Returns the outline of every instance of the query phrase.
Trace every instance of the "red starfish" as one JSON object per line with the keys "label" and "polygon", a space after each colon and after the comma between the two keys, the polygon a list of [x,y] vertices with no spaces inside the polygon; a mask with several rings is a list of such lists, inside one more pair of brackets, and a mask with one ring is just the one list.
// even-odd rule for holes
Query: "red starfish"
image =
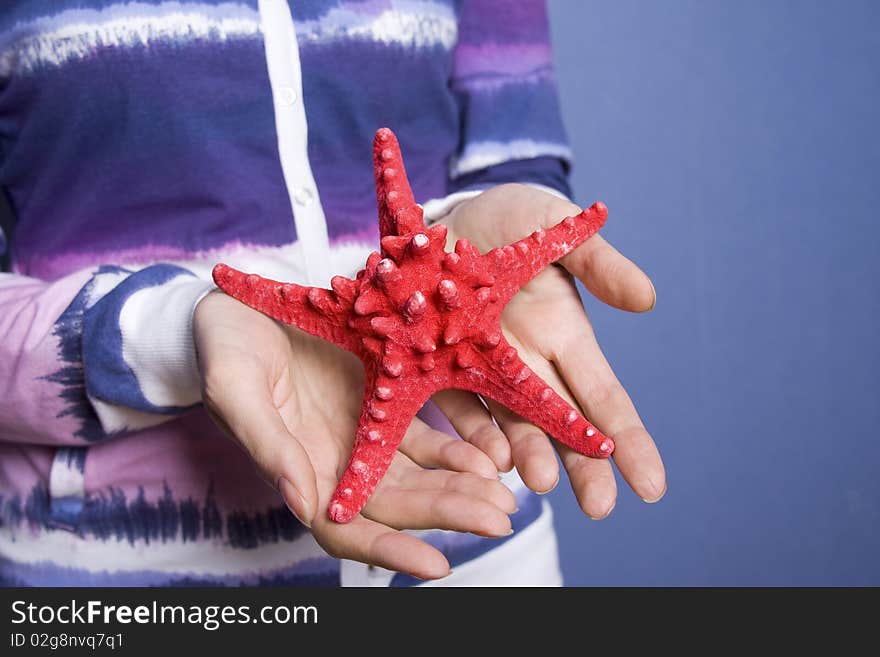
{"label": "red starfish", "polygon": [[609,457],[615,445],[527,367],[502,334],[500,319],[507,302],[532,278],[597,232],[607,218],[607,208],[600,202],[546,230],[538,230],[526,238],[482,255],[465,238],[456,241],[454,252],[445,252],[447,229],[442,223],[427,228],[408,182],[397,140],[388,128],[377,130],[373,152],[381,238],[381,254],[373,252],[355,280],[335,275],[330,290],[273,281],[219,264],[212,270],[215,283],[228,294],[263,313],[351,351],[363,361],[366,377],[364,399],[352,454],[328,508],[331,519],[344,524],[360,511],[385,473],[413,417],[434,392],[450,388],[463,389],[496,400],[578,452],[596,458]]}

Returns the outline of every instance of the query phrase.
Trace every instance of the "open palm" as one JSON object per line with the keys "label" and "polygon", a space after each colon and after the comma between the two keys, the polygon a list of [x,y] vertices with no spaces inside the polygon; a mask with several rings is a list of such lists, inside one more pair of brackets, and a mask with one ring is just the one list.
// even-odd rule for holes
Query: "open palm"
{"label": "open palm", "polygon": [[430,579],[447,575],[449,566],[441,552],[402,530],[437,528],[469,532],[487,536],[504,536],[510,532],[509,514],[516,509],[512,493],[498,481],[494,463],[475,446],[434,430],[415,418],[389,468],[361,515],[348,524],[332,523],[325,510],[351,452],[364,388],[362,364],[351,354],[291,327],[281,325],[221,293],[212,293],[199,303],[194,318],[194,332],[202,375],[204,404],[216,422],[244,448],[267,483],[277,488],[299,520],[310,526],[317,541],[330,555],[364,562]]}
{"label": "open palm", "polygon": [[[654,289],[646,275],[597,234],[560,261],[561,267],[549,267],[513,297],[501,318],[505,335],[529,366],[616,443],[614,461],[629,484],[644,501],[655,502],[666,492],[665,470],[657,448],[641,421],[634,406],[603,355],[577,293],[571,275],[581,280],[590,292],[605,303],[629,311],[649,311],[655,303]],[[449,226],[449,243],[466,237],[482,252],[524,237],[539,228],[546,228],[582,211],[570,202],[536,188],[523,185],[501,185],[460,204],[441,221]],[[503,470],[516,466],[527,486],[540,493],[553,489],[559,478],[558,465],[549,440],[541,430],[492,401],[487,404],[501,431],[487,429],[475,433],[472,427],[489,425],[487,410],[459,392],[442,392],[437,398],[438,405],[457,420],[453,422]],[[614,507],[618,491],[609,462],[585,457],[554,441],[583,512],[594,518],[606,517]]]}

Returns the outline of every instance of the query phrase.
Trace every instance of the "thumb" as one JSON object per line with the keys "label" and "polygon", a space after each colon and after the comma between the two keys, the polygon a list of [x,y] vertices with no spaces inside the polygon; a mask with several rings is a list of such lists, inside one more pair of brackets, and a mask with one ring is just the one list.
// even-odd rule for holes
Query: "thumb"
{"label": "thumb", "polygon": [[[560,264],[572,275],[579,279],[592,294],[606,304],[616,308],[632,312],[645,312],[653,309],[656,302],[656,293],[650,278],[635,264],[622,254],[599,234],[593,236],[560,260]],[[549,228],[568,216],[578,215],[582,209],[564,199],[554,199],[547,204],[542,220],[543,228]]]}
{"label": "thumb", "polygon": [[221,392],[215,387],[211,396],[205,399],[210,413],[221,420],[217,423],[231,434],[252,459],[260,476],[280,493],[291,512],[306,526],[311,527],[318,504],[318,498],[314,468],[306,451],[297,439],[288,429],[271,399],[270,393],[263,385],[244,386],[241,378],[230,377],[232,385],[221,386]]}
{"label": "thumb", "polygon": [[[483,250],[523,237],[537,228],[550,228],[569,216],[576,216],[582,209],[566,199],[536,188],[519,185],[500,185],[456,207],[451,216],[464,211],[481,219],[486,215],[498,217],[498,222],[474,221],[480,232],[468,237]],[[643,312],[653,309],[656,298],[655,290],[649,278],[632,262],[620,253],[600,235],[595,235],[560,260],[560,264],[571,274],[580,280],[591,293],[604,303],[620,309],[635,312]]]}
{"label": "thumb", "polygon": [[656,293],[650,278],[636,265],[618,251],[600,235],[595,235],[560,260],[560,264],[571,274],[579,279],[589,291],[601,301],[613,307],[632,312],[645,312],[653,309],[656,302]]}

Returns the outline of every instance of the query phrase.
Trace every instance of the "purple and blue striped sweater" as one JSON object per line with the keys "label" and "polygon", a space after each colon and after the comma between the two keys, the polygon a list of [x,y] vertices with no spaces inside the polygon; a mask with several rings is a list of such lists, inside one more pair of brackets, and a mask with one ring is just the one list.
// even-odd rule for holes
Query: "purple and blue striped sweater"
{"label": "purple and blue striped sweater", "polygon": [[[24,585],[345,584],[347,565],[327,556],[201,410],[190,328],[192,308],[211,287],[209,269],[219,260],[275,278],[326,285],[332,273],[352,274],[378,242],[369,143],[377,126],[392,126],[404,147],[410,179],[429,216],[439,216],[457,200],[501,182],[528,182],[567,194],[568,151],[557,105],[545,8],[542,0],[255,0],[230,2],[63,0],[51,3],[23,0],[0,6],[0,180],[13,213],[0,240],[10,270],[0,274],[0,583]],[[505,543],[449,532],[429,532],[425,538],[445,551],[454,569]],[[515,528],[547,523],[550,508],[522,490]],[[390,573],[385,584],[411,585],[412,579]]]}

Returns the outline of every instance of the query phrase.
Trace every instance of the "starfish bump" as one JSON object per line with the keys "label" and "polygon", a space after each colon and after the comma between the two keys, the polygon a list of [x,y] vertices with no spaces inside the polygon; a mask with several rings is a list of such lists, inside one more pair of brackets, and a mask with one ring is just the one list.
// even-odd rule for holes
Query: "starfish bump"
{"label": "starfish bump", "polygon": [[595,458],[606,458],[613,452],[614,443],[572,407],[524,363],[502,333],[500,320],[504,307],[523,285],[597,232],[608,215],[602,202],[514,243],[482,254],[464,238],[457,241],[453,252],[445,251],[447,228],[441,224],[427,227],[409,185],[397,141],[392,131],[384,127],[376,132],[373,151],[382,251],[372,253],[354,280],[335,275],[330,290],[274,281],[218,264],[212,273],[216,284],[226,293],[265,314],[353,352],[364,363],[366,379],[362,409],[351,457],[327,509],[332,520],[342,523],[350,521],[361,510],[386,471],[415,414],[436,391],[452,388],[470,391],[498,401],[576,451]]}

